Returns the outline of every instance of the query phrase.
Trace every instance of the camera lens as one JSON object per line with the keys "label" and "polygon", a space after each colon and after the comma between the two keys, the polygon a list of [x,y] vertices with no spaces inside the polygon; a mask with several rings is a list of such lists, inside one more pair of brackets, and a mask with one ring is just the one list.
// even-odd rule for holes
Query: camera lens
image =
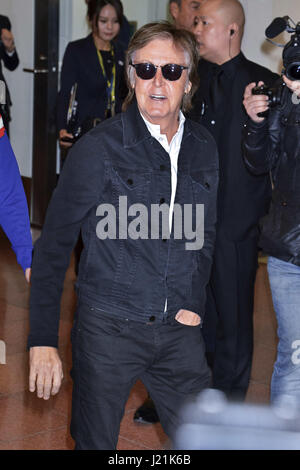
{"label": "camera lens", "polygon": [[287,72],[286,74],[289,79],[294,80],[300,80],[300,63],[293,63],[288,67]]}

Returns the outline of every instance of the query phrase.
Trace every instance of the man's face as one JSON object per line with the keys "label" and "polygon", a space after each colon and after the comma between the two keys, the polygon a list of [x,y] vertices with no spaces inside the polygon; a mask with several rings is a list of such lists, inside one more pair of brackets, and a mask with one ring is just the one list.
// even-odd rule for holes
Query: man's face
{"label": "man's face", "polygon": [[[191,86],[188,77],[188,70],[183,70],[179,80],[173,81],[166,80],[163,76],[161,68],[158,68],[153,79],[147,80],[140,79],[134,71],[135,81],[134,85],[137,102],[140,111],[147,120],[154,124],[158,124],[162,126],[167,126],[172,120],[177,118],[181,105],[184,93],[189,91]],[[182,49],[175,47],[172,40],[167,40],[155,39],[143,48],[137,51],[133,59],[133,64],[144,63],[150,63],[161,66],[168,64],[176,64],[186,66],[187,57]]]}
{"label": "man's face", "polygon": [[179,6],[175,3],[171,3],[170,7],[171,13],[174,19],[177,28],[188,29],[186,30],[192,31],[193,29],[195,18],[198,14],[199,8],[203,0],[181,0],[181,6]]}
{"label": "man's face", "polygon": [[209,2],[209,1],[200,6],[198,13],[198,22],[193,31],[196,37],[198,43],[200,56],[209,61],[214,63],[221,64],[228,60],[230,53],[230,28],[225,24],[217,2]]}

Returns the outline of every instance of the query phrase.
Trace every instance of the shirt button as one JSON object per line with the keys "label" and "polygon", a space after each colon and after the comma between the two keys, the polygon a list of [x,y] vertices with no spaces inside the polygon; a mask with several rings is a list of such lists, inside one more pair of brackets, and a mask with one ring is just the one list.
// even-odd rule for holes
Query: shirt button
{"label": "shirt button", "polygon": [[284,207],[286,207],[288,205],[286,201],[284,201],[284,203],[283,201],[281,205]]}
{"label": "shirt button", "polygon": [[127,182],[129,185],[133,185],[133,180],[132,179],[128,179]]}
{"label": "shirt button", "polygon": [[166,170],[166,166],[164,165],[160,165],[160,171],[165,171]]}
{"label": "shirt button", "polygon": [[151,316],[149,319],[150,322],[155,322],[156,318],[155,316]]}
{"label": "shirt button", "polygon": [[215,119],[214,121],[213,119],[211,122],[212,125],[215,125],[216,123]]}

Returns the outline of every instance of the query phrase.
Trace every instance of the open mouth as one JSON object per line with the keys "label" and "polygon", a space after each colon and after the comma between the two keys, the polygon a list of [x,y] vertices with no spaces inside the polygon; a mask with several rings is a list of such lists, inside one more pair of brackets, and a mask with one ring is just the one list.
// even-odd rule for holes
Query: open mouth
{"label": "open mouth", "polygon": [[154,94],[149,96],[151,97],[150,98],[153,100],[158,101],[162,101],[168,98],[165,97],[167,96],[162,95],[158,95]]}

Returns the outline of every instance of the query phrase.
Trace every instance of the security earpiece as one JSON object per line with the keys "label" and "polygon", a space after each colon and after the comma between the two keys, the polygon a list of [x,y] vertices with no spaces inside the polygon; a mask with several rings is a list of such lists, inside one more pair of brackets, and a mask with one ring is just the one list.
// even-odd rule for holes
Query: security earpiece
{"label": "security earpiece", "polygon": [[230,36],[233,36],[235,32],[234,28],[233,30],[232,28],[230,31]]}

